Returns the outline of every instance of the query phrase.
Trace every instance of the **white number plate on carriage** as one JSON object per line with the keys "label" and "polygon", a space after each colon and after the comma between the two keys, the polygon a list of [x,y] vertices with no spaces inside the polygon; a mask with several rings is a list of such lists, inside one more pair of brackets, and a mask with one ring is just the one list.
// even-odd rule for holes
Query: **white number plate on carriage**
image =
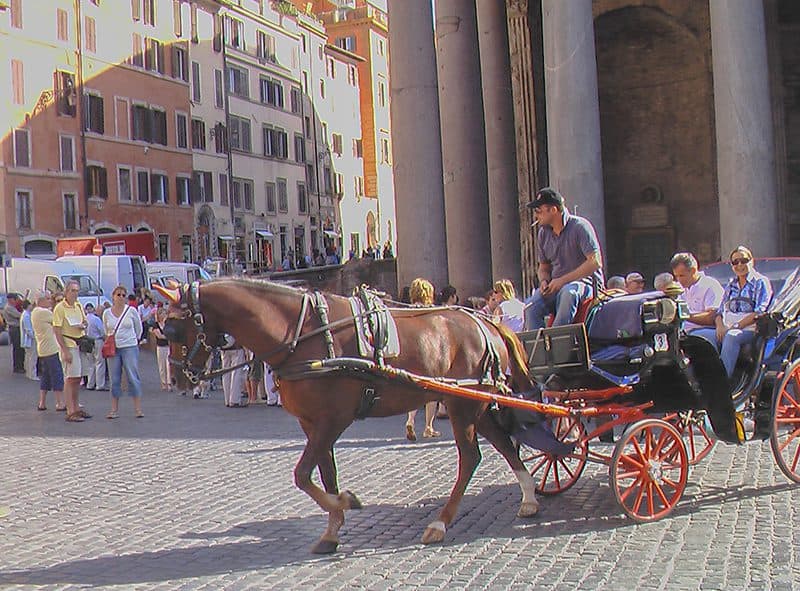
{"label": "white number plate on carriage", "polygon": [[654,335],[654,345],[655,351],[659,352],[668,351],[669,349],[669,344],[668,335],[664,333],[659,333]]}

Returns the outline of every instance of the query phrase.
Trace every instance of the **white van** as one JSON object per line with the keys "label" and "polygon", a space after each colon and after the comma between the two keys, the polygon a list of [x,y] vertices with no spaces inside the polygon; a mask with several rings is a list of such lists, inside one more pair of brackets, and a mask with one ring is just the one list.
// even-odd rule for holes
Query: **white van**
{"label": "white van", "polygon": [[[148,291],[150,287],[147,277],[146,261],[144,257],[136,255],[101,255],[100,260],[100,286],[106,295],[111,294],[116,286],[121,285],[125,286],[129,294],[134,293],[139,295],[141,287]],[[84,272],[96,278],[98,274],[98,257],[93,255],[73,255],[60,257],[56,260],[74,264]]]}
{"label": "white van", "polygon": [[68,281],[75,280],[79,285],[78,299],[82,305],[90,303],[96,306],[108,301],[107,297],[102,294],[93,276],[85,272],[75,265],[62,261],[57,261],[22,258],[12,258],[9,265],[2,268],[0,275],[0,289],[1,293],[16,292],[27,298],[32,297],[36,291],[46,290],[52,293],[63,292]]}
{"label": "white van", "polygon": [[[164,261],[156,261],[146,263],[148,276],[154,279],[160,277],[169,276],[173,277],[183,284],[189,284],[198,281],[207,281],[212,279],[208,272],[196,264]],[[151,281],[151,283],[159,281]]]}

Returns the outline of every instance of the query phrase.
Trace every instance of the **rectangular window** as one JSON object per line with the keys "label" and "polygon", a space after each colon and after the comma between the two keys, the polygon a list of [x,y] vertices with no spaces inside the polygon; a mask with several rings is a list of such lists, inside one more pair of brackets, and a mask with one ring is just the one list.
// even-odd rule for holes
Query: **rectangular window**
{"label": "rectangular window", "polygon": [[67,11],[58,7],[57,12],[57,37],[59,41],[69,41],[69,16]]}
{"label": "rectangular window", "polygon": [[355,195],[358,197],[364,197],[364,180],[362,176],[357,175],[353,178],[355,178]]}
{"label": "rectangular window", "polygon": [[333,181],[330,167],[326,166],[323,169],[324,193],[328,194],[332,193],[333,189]]}
{"label": "rectangular window", "polygon": [[60,135],[60,170],[63,172],[74,172],[75,168],[74,137],[72,136]]}
{"label": "rectangular window", "polygon": [[251,129],[250,120],[232,115],[230,118],[230,126],[229,139],[231,148],[247,152],[252,152],[251,137]]}
{"label": "rectangular window", "polygon": [[219,173],[220,200],[220,204],[225,206],[229,206],[228,196],[229,190],[228,183],[228,179],[227,175],[223,173]]}
{"label": "rectangular window", "polygon": [[180,0],[173,0],[173,31],[176,37],[180,38],[182,35],[182,21],[181,4]]}
{"label": "rectangular window", "polygon": [[284,103],[283,86],[281,82],[262,77],[260,80],[260,94],[261,102],[267,104],[280,108],[284,108]]}
{"label": "rectangular window", "polygon": [[226,41],[229,46],[243,51],[246,49],[245,45],[244,26],[243,22],[228,16],[225,17],[225,37]]}
{"label": "rectangular window", "polygon": [[200,68],[200,64],[194,60],[192,63],[192,101],[198,104],[201,100],[201,91]]}
{"label": "rectangular window", "polygon": [[312,136],[312,132],[311,119],[309,116],[305,116],[304,119],[304,127],[305,137],[310,140]]}
{"label": "rectangular window", "polygon": [[167,144],[167,119],[165,111],[158,109],[151,109],[152,127],[153,133],[152,142],[166,146]]}
{"label": "rectangular window", "polygon": [[104,167],[93,165],[86,166],[86,185],[89,198],[99,198],[106,199],[108,195],[107,186],[107,173]]}
{"label": "rectangular window", "polygon": [[297,185],[298,205],[298,209],[299,213],[304,214],[308,213],[308,205],[307,200],[306,187],[304,183],[298,181]]}
{"label": "rectangular window", "polygon": [[143,4],[144,10],[143,9],[144,21],[145,25],[155,26],[156,20],[156,11],[155,4],[156,0],[143,0]]}
{"label": "rectangular window", "polygon": [[131,13],[133,21],[137,21],[141,20],[141,8],[142,0],[131,0]]}
{"label": "rectangular window", "polygon": [[12,92],[14,104],[21,105],[25,103],[24,82],[24,77],[23,62],[19,60],[13,59],[11,60],[12,80]]}
{"label": "rectangular window", "polygon": [[306,163],[306,144],[305,139],[302,134],[294,134],[294,142],[295,162],[300,163]]}
{"label": "rectangular window", "polygon": [[327,73],[329,78],[334,79],[335,79],[336,73],[336,66],[335,62],[333,58],[328,58],[327,63]]}
{"label": "rectangular window", "polygon": [[332,150],[337,156],[341,156],[343,152],[343,138],[341,134],[333,133],[332,136]]}
{"label": "rectangular window", "polygon": [[334,191],[336,195],[344,195],[344,181],[342,173],[334,173]]}
{"label": "rectangular window", "polygon": [[197,22],[197,5],[192,2],[190,10],[190,29],[191,41],[196,44],[199,43],[198,29]]}
{"label": "rectangular window", "polygon": [[132,33],[132,45],[131,54],[128,60],[128,63],[133,66],[141,68],[144,67],[144,58],[142,37],[136,33]]}
{"label": "rectangular window", "polygon": [[358,82],[357,75],[357,70],[355,66],[351,65],[348,68],[348,83],[352,86],[356,87]]}
{"label": "rectangular window", "polygon": [[386,107],[386,87],[384,82],[379,82],[378,87],[378,97],[379,103],[381,107]]}
{"label": "rectangular window", "polygon": [[224,108],[224,97],[223,78],[223,74],[221,70],[215,68],[214,72],[215,80],[215,106],[218,108]]}
{"label": "rectangular window", "polygon": [[319,83],[319,89],[320,97],[325,100],[326,94],[326,89],[325,80],[320,78]]}
{"label": "rectangular window", "polygon": [[176,146],[179,148],[188,148],[188,139],[187,114],[176,113]]}
{"label": "rectangular window", "polygon": [[246,179],[234,178],[233,185],[234,206],[237,210],[242,207],[248,211],[254,210],[253,193],[254,184],[252,180]]}
{"label": "rectangular window", "polygon": [[201,171],[194,171],[192,179],[192,203],[213,203],[213,176],[211,172]]}
{"label": "rectangular window", "polygon": [[163,261],[169,261],[169,240],[170,236],[167,234],[158,234],[158,260]]}
{"label": "rectangular window", "polygon": [[192,149],[205,150],[206,148],[205,125],[203,121],[199,119],[192,119],[191,127],[192,131]]}
{"label": "rectangular window", "polygon": [[232,66],[228,66],[227,70],[228,74],[228,91],[237,96],[244,98],[249,98],[249,80],[248,71],[244,69]]}
{"label": "rectangular window", "polygon": [[77,229],[77,204],[76,195],[73,193],[63,194],[63,212],[64,228],[67,230],[73,230]]}
{"label": "rectangular window", "polygon": [[306,178],[307,182],[308,190],[313,193],[317,190],[317,185],[316,172],[315,168],[313,164],[307,164]]}
{"label": "rectangular window", "polygon": [[190,205],[190,178],[178,176],[176,179],[176,199],[178,205]]}
{"label": "rectangular window", "polygon": [[185,48],[174,45],[172,47],[172,71],[171,73],[173,78],[182,80],[186,82],[188,79],[187,53]]}
{"label": "rectangular window", "polygon": [[335,40],[334,44],[342,49],[352,52],[356,51],[356,36],[349,36],[347,37],[340,37]]}
{"label": "rectangular window", "polygon": [[272,62],[276,62],[275,38],[262,31],[257,31],[256,36],[257,52],[256,50],[257,57]]}
{"label": "rectangular window", "polygon": [[298,115],[301,111],[301,90],[297,87],[292,87],[290,91],[290,96],[291,112]]}
{"label": "rectangular window", "polygon": [[241,209],[242,203],[242,190],[241,183],[237,179],[233,179],[232,186],[232,201],[234,209]]}
{"label": "rectangular window", "polygon": [[284,159],[288,158],[288,136],[286,132],[280,129],[274,129],[265,125],[263,128],[264,150],[264,155],[277,158]]}
{"label": "rectangular window", "polygon": [[266,203],[266,212],[269,214],[276,214],[276,187],[275,183],[268,182],[265,183]]}
{"label": "rectangular window", "polygon": [[278,203],[278,207],[280,212],[288,212],[288,203],[287,180],[283,178],[277,178],[276,180]]}
{"label": "rectangular window", "polygon": [[150,203],[150,180],[148,171],[137,171],[136,175],[137,177],[137,200],[141,203]]}
{"label": "rectangular window", "polygon": [[222,32],[223,28],[222,21],[222,15],[218,14],[214,14],[213,19],[213,36],[212,45],[213,51],[219,53],[222,49]]}
{"label": "rectangular window", "polygon": [[96,23],[94,18],[86,16],[84,20],[85,32],[85,40],[86,50],[94,53],[97,51],[96,36]]}
{"label": "rectangular window", "polygon": [[59,71],[54,72],[54,98],[56,105],[57,115],[63,116],[76,117],[76,105],[77,95],[73,73]]}
{"label": "rectangular window", "polygon": [[164,53],[164,48],[162,43],[155,39],[149,38],[145,38],[145,69],[162,74],[165,72]]}
{"label": "rectangular window", "polygon": [[92,94],[85,94],[85,130],[100,134],[104,134],[104,102],[102,97]]}
{"label": "rectangular window", "polygon": [[131,169],[126,167],[118,167],[118,200],[121,202],[128,202],[132,201],[132,184]]}
{"label": "rectangular window", "polygon": [[168,193],[168,177],[162,174],[152,173],[151,176],[151,203],[158,203],[165,204],[169,202]]}
{"label": "rectangular window", "polygon": [[15,167],[24,167],[26,168],[31,166],[30,133],[29,129],[14,129],[14,163]]}
{"label": "rectangular window", "polygon": [[131,109],[132,131],[132,139],[135,140],[150,142],[152,138],[152,124],[149,107],[141,105],[133,105]]}
{"label": "rectangular window", "polygon": [[16,220],[18,228],[30,229],[32,226],[32,204],[31,193],[28,191],[16,191]]}
{"label": "rectangular window", "polygon": [[218,122],[214,127],[215,152],[219,154],[224,154],[228,152],[227,130],[222,122]]}
{"label": "rectangular window", "polygon": [[10,21],[13,28],[21,29],[23,25],[22,0],[10,0]]}

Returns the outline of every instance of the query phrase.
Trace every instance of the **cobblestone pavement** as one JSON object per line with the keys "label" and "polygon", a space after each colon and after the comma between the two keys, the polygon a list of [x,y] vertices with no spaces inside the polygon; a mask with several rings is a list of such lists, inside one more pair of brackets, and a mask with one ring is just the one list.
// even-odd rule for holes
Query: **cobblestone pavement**
{"label": "cobblestone pavement", "polygon": [[434,519],[453,485],[456,455],[447,424],[440,424],[443,440],[405,442],[402,417],[360,421],[346,431],[337,448],[341,487],[356,491],[365,509],[348,513],[339,553],[323,558],[308,551],[325,527],[325,516],[292,482],[292,470],[305,441],[295,420],[280,409],[260,405],[239,409],[224,408],[219,391],[206,401],[159,392],[152,353],[142,352],[142,366],[145,376],[144,419],[134,419],[130,400],[122,399],[120,419],[107,421],[108,392],[82,392],[82,400],[96,418],[81,424],[67,424],[50,399],[46,413],[35,410],[37,384],[10,373],[9,347],[0,347],[0,447],[3,463],[0,497],[0,587],[64,589],[453,589],[800,589],[800,487],[794,489],[774,465],[768,445],[752,444],[738,448],[720,445],[690,474],[690,484],[674,515],[655,523],[637,526],[623,516],[608,485],[606,467],[590,465],[579,484],[562,495],[543,499],[541,515],[528,521],[515,517],[521,495],[512,475],[496,452],[482,445],[484,457],[443,545],[425,547],[418,542],[425,525]]}

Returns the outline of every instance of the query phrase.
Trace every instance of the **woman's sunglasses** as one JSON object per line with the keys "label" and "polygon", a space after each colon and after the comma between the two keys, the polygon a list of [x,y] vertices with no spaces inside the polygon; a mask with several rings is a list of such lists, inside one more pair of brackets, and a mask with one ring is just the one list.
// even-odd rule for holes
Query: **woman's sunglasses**
{"label": "woman's sunglasses", "polygon": [[731,265],[734,266],[740,265],[747,264],[749,263],[751,259],[745,258],[739,258],[731,260]]}

